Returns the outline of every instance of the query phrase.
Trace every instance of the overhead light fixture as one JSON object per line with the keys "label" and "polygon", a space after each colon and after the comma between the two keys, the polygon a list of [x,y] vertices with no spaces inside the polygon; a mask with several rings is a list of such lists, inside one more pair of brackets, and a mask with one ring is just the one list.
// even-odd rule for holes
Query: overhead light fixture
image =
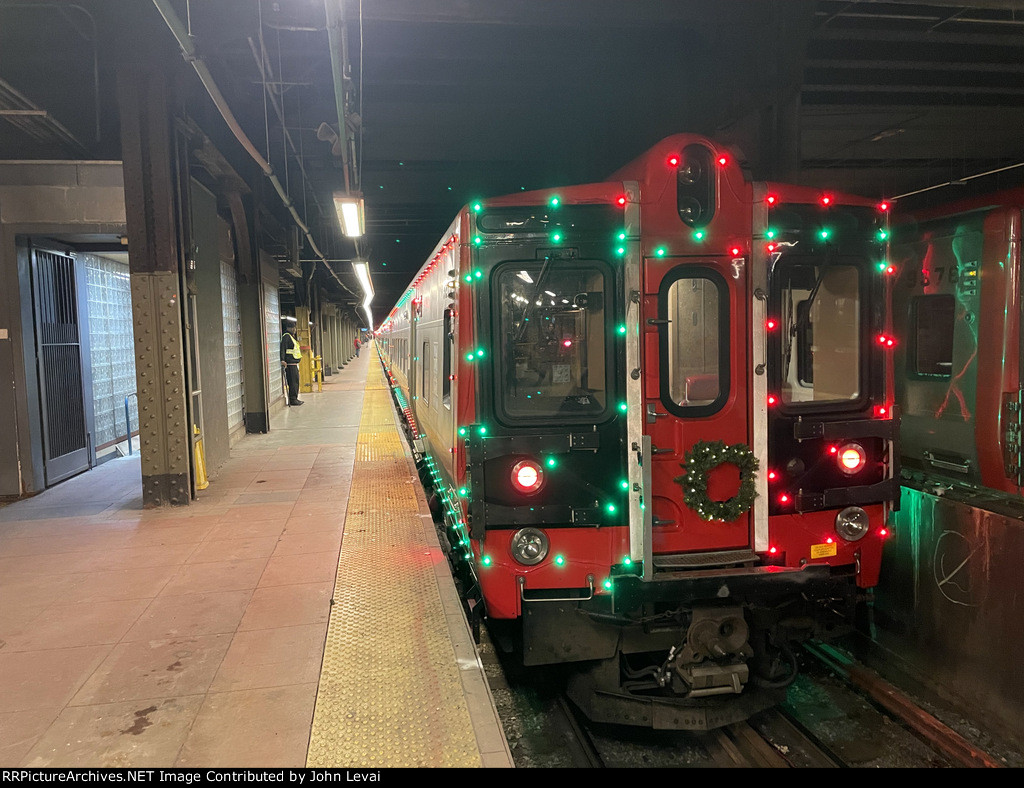
{"label": "overhead light fixture", "polygon": [[364,202],[362,198],[335,192],[334,201],[340,224],[346,236],[352,238],[361,237],[364,232],[365,219],[364,212]]}
{"label": "overhead light fixture", "polygon": [[364,296],[362,307],[367,317],[368,322],[368,326],[372,331],[373,325],[372,314],[369,307],[374,297],[374,291],[370,276],[368,263],[361,261],[353,261],[352,265],[355,273],[363,290]]}

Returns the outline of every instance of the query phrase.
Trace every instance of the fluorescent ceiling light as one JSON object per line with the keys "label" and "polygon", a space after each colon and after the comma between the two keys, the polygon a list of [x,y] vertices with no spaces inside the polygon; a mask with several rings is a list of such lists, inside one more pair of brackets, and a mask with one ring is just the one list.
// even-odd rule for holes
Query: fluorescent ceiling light
{"label": "fluorescent ceiling light", "polygon": [[362,198],[349,196],[339,193],[334,193],[334,201],[339,220],[344,233],[348,237],[359,237],[363,235],[365,227],[364,202]]}

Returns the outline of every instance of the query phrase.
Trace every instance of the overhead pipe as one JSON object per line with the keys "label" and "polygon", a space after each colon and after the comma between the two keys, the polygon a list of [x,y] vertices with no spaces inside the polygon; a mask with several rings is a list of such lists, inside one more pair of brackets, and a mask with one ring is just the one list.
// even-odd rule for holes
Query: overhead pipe
{"label": "overhead pipe", "polygon": [[327,263],[325,256],[320,250],[312,236],[308,227],[299,215],[294,205],[270,165],[247,136],[236,119],[208,69],[197,53],[191,37],[184,27],[171,6],[169,0],[152,0],[177,41],[182,52],[184,59],[192,65],[222,117],[235,137],[268,178],[295,222],[304,235],[316,257],[320,260],[342,288],[354,296],[359,296],[349,286],[344,283]]}

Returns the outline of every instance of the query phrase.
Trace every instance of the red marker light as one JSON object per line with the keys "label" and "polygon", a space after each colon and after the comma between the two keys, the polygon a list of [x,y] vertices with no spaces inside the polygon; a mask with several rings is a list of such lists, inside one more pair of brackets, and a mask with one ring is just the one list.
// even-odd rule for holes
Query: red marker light
{"label": "red marker light", "polygon": [[819,198],[819,202],[823,207],[827,207],[831,204],[833,199],[831,195],[825,194]]}
{"label": "red marker light", "polygon": [[529,460],[522,460],[513,467],[511,475],[511,480],[514,488],[522,493],[533,493],[540,489],[543,479],[543,472],[539,464]]}
{"label": "red marker light", "polygon": [[777,322],[773,319],[766,320],[766,330],[774,330],[777,326]]}
{"label": "red marker light", "polygon": [[767,403],[769,406],[773,406],[777,403],[777,399],[775,395],[768,395],[767,399]]}
{"label": "red marker light", "polygon": [[742,250],[738,247],[735,246],[730,249],[730,254],[734,257],[739,256]]}
{"label": "red marker light", "polygon": [[781,494],[778,499],[780,503],[785,504],[789,502],[789,496],[786,494]]}
{"label": "red marker light", "polygon": [[885,537],[889,535],[889,530],[883,527],[878,532],[880,537]]}
{"label": "red marker light", "polygon": [[887,418],[889,414],[888,408],[885,406],[876,406],[874,411],[874,415],[878,418]]}
{"label": "red marker light", "polygon": [[770,253],[774,252],[776,248],[776,244],[772,243],[770,243],[766,245],[766,250]]}
{"label": "red marker light", "polygon": [[773,194],[768,194],[765,198],[766,203],[770,206],[775,205],[778,201],[778,197]]}
{"label": "red marker light", "polygon": [[723,155],[720,155],[717,160],[718,164],[721,166],[727,165],[729,160],[727,156]]}
{"label": "red marker light", "polygon": [[866,464],[866,453],[864,449],[860,444],[854,443],[847,443],[838,450],[837,457],[837,461],[842,472],[851,475],[860,471]]}
{"label": "red marker light", "polygon": [[830,446],[829,450],[832,455],[833,453],[833,455],[838,453],[838,447],[833,445],[834,446]]}
{"label": "red marker light", "polygon": [[627,203],[627,195],[620,195],[616,201],[619,206],[625,206]]}
{"label": "red marker light", "polygon": [[877,205],[879,211],[885,212],[889,210],[890,206],[889,202],[883,201]]}
{"label": "red marker light", "polygon": [[567,339],[562,342],[564,347],[568,348],[572,346],[572,341],[568,339]]}
{"label": "red marker light", "polygon": [[769,554],[773,555],[777,554],[778,551],[776,547],[772,546],[768,549]]}
{"label": "red marker light", "polygon": [[668,155],[667,162],[668,166],[673,167],[678,167],[680,163],[680,159],[679,155],[675,154]]}
{"label": "red marker light", "polygon": [[777,473],[774,471],[768,471],[767,476],[768,481],[773,481],[777,479]]}
{"label": "red marker light", "polygon": [[824,541],[828,544],[832,544],[834,540],[830,537],[827,537]]}

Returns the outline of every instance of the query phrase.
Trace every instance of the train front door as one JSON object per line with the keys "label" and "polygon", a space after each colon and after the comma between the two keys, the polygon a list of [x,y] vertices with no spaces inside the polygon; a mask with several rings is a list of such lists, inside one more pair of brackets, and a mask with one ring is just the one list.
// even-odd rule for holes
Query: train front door
{"label": "train front door", "polygon": [[[742,466],[752,463],[750,406],[748,394],[747,290],[749,273],[743,259],[649,257],[643,261],[643,434],[650,439],[650,491],[653,568],[663,570],[707,567],[736,562],[751,552],[753,507],[742,507]],[[706,495],[701,484],[693,485],[695,473],[707,480]],[[712,448],[723,444],[728,450],[727,456]],[[684,469],[689,457],[693,474]]]}

